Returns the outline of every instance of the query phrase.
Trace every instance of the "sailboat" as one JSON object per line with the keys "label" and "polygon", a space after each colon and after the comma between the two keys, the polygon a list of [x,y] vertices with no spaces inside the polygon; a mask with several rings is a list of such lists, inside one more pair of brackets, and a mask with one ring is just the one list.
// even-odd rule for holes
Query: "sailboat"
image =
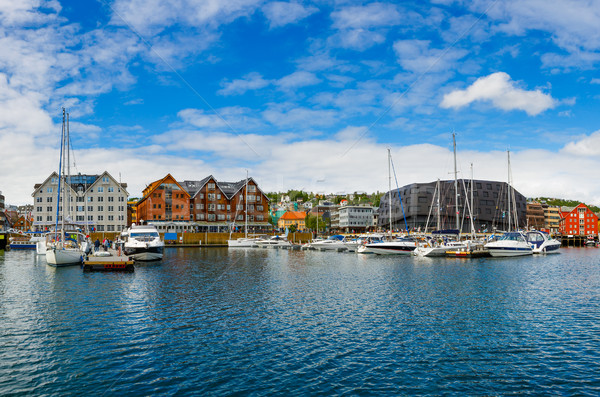
{"label": "sailboat", "polygon": [[360,253],[371,253],[381,255],[388,255],[392,254],[399,255],[411,255],[416,248],[416,241],[410,237],[407,237],[392,239],[392,208],[391,171],[392,163],[390,150],[388,147],[388,157],[389,197],[389,222],[390,226],[389,241],[368,243],[360,247],[358,251]]}
{"label": "sailboat", "polygon": [[437,195],[437,231],[433,232],[433,235],[444,236],[444,241],[436,243],[437,242],[430,242],[423,246],[419,246],[415,251],[416,254],[420,256],[435,257],[441,257],[446,256],[446,251],[454,251],[464,249],[467,247],[466,243],[459,240],[448,240],[445,238],[449,235],[455,235],[460,238],[459,210],[458,201],[458,186],[456,152],[456,145],[455,132],[452,133],[453,142],[454,164],[454,179],[455,201],[455,216],[456,230],[440,230],[440,184],[439,179],[436,187]]}
{"label": "sailboat", "polygon": [[[230,238],[227,242],[229,247],[257,247],[256,241],[262,239],[255,237],[248,237],[248,202],[247,198],[248,188],[248,170],[246,179],[244,197],[245,210],[244,213],[245,224],[244,231],[244,237],[236,239],[231,239],[231,232],[230,234]],[[232,230],[233,233],[233,227]]]}
{"label": "sailboat", "polygon": [[71,198],[66,185],[67,181],[67,175],[70,180],[70,143],[69,134],[68,115],[63,107],[63,113],[59,167],[59,185],[57,191],[57,206],[55,226],[53,233],[48,233],[46,237],[46,260],[49,265],[54,266],[62,266],[82,264],[86,249],[82,246],[86,240],[84,235],[76,229],[75,225],[68,225],[71,202]]}
{"label": "sailboat", "polygon": [[[498,257],[533,255],[533,247],[527,240],[526,236],[521,231],[510,231],[512,227],[511,222],[511,200],[514,200],[511,184],[510,151],[508,151],[508,190],[507,188],[508,195],[507,200],[508,204],[508,232],[503,234],[498,240],[489,243],[485,245],[485,250],[486,248],[493,257]],[[517,225],[516,230],[518,227],[518,220],[514,220]],[[516,219],[516,208],[513,206]]]}

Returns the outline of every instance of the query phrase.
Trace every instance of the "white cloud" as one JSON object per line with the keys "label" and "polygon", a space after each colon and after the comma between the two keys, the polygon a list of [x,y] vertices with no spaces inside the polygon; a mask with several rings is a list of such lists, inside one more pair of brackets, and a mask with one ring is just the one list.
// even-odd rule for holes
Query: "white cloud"
{"label": "white cloud", "polygon": [[526,36],[528,31],[536,31],[547,32],[548,39],[568,54],[566,55],[551,54],[543,57],[546,67],[589,68],[599,60],[595,53],[600,47],[600,8],[597,1],[581,0],[557,0],[553,1],[537,0],[522,1],[518,0],[497,1],[486,0],[467,3],[477,14],[487,9],[487,17],[496,23],[492,30],[500,33],[518,36]]}
{"label": "white cloud", "polygon": [[539,90],[531,91],[527,91],[516,87],[514,82],[510,80],[510,76],[502,72],[497,72],[485,77],[481,77],[465,90],[457,90],[445,95],[441,103],[441,107],[457,109],[468,105],[474,102],[481,101],[491,102],[494,106],[503,110],[522,110],[531,115],[536,115],[555,106],[556,102],[551,96],[543,93]]}
{"label": "white cloud", "polygon": [[562,151],[563,153],[572,155],[577,156],[592,157],[596,157],[600,156],[600,130],[594,132],[588,136],[583,136],[580,140],[576,141],[572,141],[566,144]]}
{"label": "white cloud", "polygon": [[423,40],[403,40],[395,42],[393,47],[399,62],[404,69],[416,73],[421,73],[440,72],[455,68],[455,64],[459,60],[467,55],[467,51],[459,49],[434,49],[429,47],[430,42]]}
{"label": "white cloud", "polygon": [[383,3],[371,3],[364,6],[351,6],[332,12],[331,16],[334,28],[341,29],[367,29],[385,26],[392,26],[400,24],[402,20],[401,15],[396,5]]}
{"label": "white cloud", "polygon": [[263,79],[261,74],[253,72],[248,74],[242,79],[236,79],[230,82],[226,82],[222,83],[223,88],[216,93],[227,96],[228,95],[241,95],[245,93],[250,90],[255,90],[263,88],[272,83],[267,80]]}
{"label": "white cloud", "polygon": [[316,74],[305,71],[297,71],[280,79],[275,83],[280,89],[287,90],[291,90],[299,88],[318,84],[321,80],[314,75]]}
{"label": "white cloud", "polygon": [[375,45],[385,42],[385,36],[384,29],[400,24],[402,21],[401,15],[396,5],[383,3],[373,3],[363,6],[348,6],[336,11],[332,12],[331,17],[333,21],[333,27],[339,30],[328,41],[330,45],[338,47],[347,48],[363,51]]}
{"label": "white cloud", "polygon": [[334,124],[337,120],[338,113],[332,110],[295,107],[289,105],[284,104],[280,105],[272,105],[262,113],[263,118],[270,123],[281,128],[305,128],[330,126]]}
{"label": "white cloud", "polygon": [[318,8],[310,6],[306,7],[298,3],[288,2],[272,2],[267,4],[262,7],[263,14],[269,19],[271,29],[287,25],[293,23],[295,23],[309,16],[318,11]]}

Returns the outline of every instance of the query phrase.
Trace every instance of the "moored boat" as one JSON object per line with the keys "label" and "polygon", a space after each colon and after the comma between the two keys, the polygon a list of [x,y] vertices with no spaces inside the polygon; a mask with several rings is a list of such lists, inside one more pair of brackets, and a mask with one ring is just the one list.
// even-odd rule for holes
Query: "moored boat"
{"label": "moored boat", "polygon": [[522,256],[527,255],[533,255],[533,250],[532,245],[528,242],[524,234],[520,232],[506,232],[498,240],[485,244],[485,248],[489,251],[490,255],[494,257]]}
{"label": "moored boat", "polygon": [[277,236],[272,236],[269,238],[262,239],[256,241],[256,245],[259,247],[267,247],[286,246],[290,246],[291,242],[288,241],[285,236],[279,236],[275,235]]}
{"label": "moored boat", "polygon": [[311,248],[319,250],[347,250],[348,246],[346,245],[346,241],[344,236],[340,235],[333,235],[324,240],[314,241],[309,244]]}
{"label": "moored boat", "polygon": [[121,237],[124,241],[123,250],[125,255],[131,257],[135,260],[142,261],[155,261],[163,259],[164,242],[161,238],[155,226],[151,225],[139,225],[133,224],[130,228],[121,233]]}
{"label": "moored boat", "polygon": [[411,255],[416,248],[416,244],[415,240],[409,237],[403,237],[390,241],[378,242],[374,243],[370,243],[365,245],[365,250],[371,253],[381,255]]}
{"label": "moored boat", "polygon": [[551,238],[548,233],[540,231],[530,231],[525,234],[527,240],[532,246],[533,252],[534,254],[547,253],[558,253],[562,243],[558,240]]}

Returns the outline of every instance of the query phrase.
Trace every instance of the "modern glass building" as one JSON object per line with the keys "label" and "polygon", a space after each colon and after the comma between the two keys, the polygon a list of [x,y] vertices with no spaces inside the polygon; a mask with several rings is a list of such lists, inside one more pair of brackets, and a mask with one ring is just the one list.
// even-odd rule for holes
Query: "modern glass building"
{"label": "modern glass building", "polygon": [[[425,183],[417,183],[404,186],[386,193],[382,196],[378,214],[378,227],[382,229],[389,229],[390,219],[390,193],[391,195],[391,216],[392,228],[396,230],[425,231],[456,229],[456,219],[458,215],[459,229],[464,233],[471,233],[471,222],[476,232],[490,232],[509,229],[509,217],[511,222],[511,228],[515,229],[515,217],[518,227],[526,227],[526,212],[527,204],[525,196],[513,189],[509,191],[507,182],[480,180],[473,180],[473,189],[471,193],[471,180],[465,179],[458,179],[458,206],[456,202],[454,180]],[[509,206],[509,193],[511,197],[510,204],[510,217],[508,212]]]}

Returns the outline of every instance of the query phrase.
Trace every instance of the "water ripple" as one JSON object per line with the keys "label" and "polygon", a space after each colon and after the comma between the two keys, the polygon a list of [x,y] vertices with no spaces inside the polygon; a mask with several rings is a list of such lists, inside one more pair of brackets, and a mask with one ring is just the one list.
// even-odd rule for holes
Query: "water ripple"
{"label": "water ripple", "polygon": [[269,250],[169,249],[162,263],[137,266],[135,273],[83,273],[79,267],[54,269],[30,252],[0,252],[0,395],[232,395],[386,395],[497,395],[524,394],[599,395],[600,391],[600,274],[596,249],[565,249],[561,255],[500,260],[490,258],[470,261],[364,256],[340,253]]}

